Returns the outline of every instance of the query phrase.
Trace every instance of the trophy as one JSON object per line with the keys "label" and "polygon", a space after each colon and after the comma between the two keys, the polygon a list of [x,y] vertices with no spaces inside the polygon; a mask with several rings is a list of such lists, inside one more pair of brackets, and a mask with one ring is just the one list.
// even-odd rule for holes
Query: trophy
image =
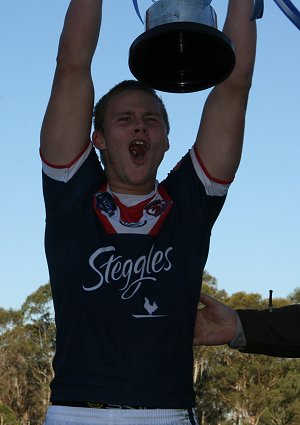
{"label": "trophy", "polygon": [[[152,0],[153,4],[146,12],[145,32],[136,38],[130,47],[129,56],[129,67],[135,78],[148,86],[161,91],[177,93],[188,93],[203,90],[219,84],[229,76],[235,66],[235,54],[231,40],[222,32],[217,29],[217,17],[214,9],[210,6],[211,0]],[[137,12],[137,0],[134,0]]]}

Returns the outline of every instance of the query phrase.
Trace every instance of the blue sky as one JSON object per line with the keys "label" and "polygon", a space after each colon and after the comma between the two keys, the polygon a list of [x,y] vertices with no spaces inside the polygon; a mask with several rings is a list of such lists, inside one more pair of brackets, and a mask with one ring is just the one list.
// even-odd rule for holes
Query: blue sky
{"label": "blue sky", "polygon": [[[299,159],[300,155],[300,119],[299,110],[300,88],[299,80],[300,62],[299,48],[300,33],[283,14],[272,0],[267,0],[264,18],[258,22],[258,48],[255,73],[248,109],[244,151],[241,164],[223,210],[213,230],[210,253],[206,268],[208,272],[217,278],[219,289],[224,289],[230,294],[238,291],[257,292],[267,297],[269,288],[274,290],[274,297],[285,297],[300,285],[300,213]],[[1,156],[0,179],[1,190],[0,255],[0,308],[19,308],[27,295],[49,280],[43,246],[44,212],[41,188],[41,169],[38,151],[40,126],[48,99],[53,75],[58,40],[69,0],[0,0],[0,117]],[[128,68],[128,51],[131,44],[144,29],[134,11],[131,0],[110,1],[105,0],[102,32],[93,65],[93,72],[97,99],[113,85],[123,79],[132,77]],[[169,112],[171,128],[170,138],[171,146],[159,171],[159,179],[162,179],[194,142],[203,105],[209,91],[190,94],[175,94],[161,93]],[[227,2],[223,1],[212,1],[222,27]],[[151,4],[151,0],[139,0],[142,15]],[[300,0],[294,0],[294,4],[300,9]]]}

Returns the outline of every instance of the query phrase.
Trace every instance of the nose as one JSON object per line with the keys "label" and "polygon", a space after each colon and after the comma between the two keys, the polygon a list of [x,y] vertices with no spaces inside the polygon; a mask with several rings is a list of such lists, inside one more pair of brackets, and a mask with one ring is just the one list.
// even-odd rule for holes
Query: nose
{"label": "nose", "polygon": [[144,119],[140,118],[141,119],[136,119],[134,125],[134,129],[135,133],[143,132],[144,134],[147,130],[147,127]]}

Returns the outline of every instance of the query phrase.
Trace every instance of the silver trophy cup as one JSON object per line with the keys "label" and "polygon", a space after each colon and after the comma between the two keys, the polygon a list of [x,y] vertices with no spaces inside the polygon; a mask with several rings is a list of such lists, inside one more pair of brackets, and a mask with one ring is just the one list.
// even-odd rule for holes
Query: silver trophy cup
{"label": "silver trophy cup", "polygon": [[129,53],[129,67],[135,78],[148,86],[161,91],[177,93],[185,93],[203,90],[218,84],[228,77],[234,68],[235,62],[234,48],[230,39],[223,33],[217,29],[217,17],[215,11],[209,4],[210,0],[157,0],[146,12],[146,30],[132,43]]}

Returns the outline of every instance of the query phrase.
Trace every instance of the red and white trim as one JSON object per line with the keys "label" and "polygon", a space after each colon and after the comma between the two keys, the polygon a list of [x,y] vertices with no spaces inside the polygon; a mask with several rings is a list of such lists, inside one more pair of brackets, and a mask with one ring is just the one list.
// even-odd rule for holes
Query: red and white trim
{"label": "red and white trim", "polygon": [[49,177],[55,180],[67,183],[75,174],[87,158],[93,146],[91,141],[84,149],[71,163],[64,165],[58,165],[52,164],[46,161],[43,157],[41,153],[40,154],[42,161],[42,168],[45,174]]}
{"label": "red and white trim", "polygon": [[190,154],[194,168],[199,178],[203,184],[205,188],[206,194],[210,196],[223,196],[227,193],[230,186],[231,182],[219,180],[211,176],[208,172],[195,147],[191,147]]}
{"label": "red and white trim", "polygon": [[96,193],[94,197],[94,209],[103,226],[108,234],[145,234],[154,235],[158,234],[161,227],[172,207],[172,201],[164,188],[160,186],[154,193],[149,194],[149,197],[129,207],[123,204],[119,198],[111,192],[107,184],[106,184],[101,187],[97,193],[102,193],[106,192],[110,193],[113,197],[116,209],[111,217],[109,214],[97,207],[96,197]]}

